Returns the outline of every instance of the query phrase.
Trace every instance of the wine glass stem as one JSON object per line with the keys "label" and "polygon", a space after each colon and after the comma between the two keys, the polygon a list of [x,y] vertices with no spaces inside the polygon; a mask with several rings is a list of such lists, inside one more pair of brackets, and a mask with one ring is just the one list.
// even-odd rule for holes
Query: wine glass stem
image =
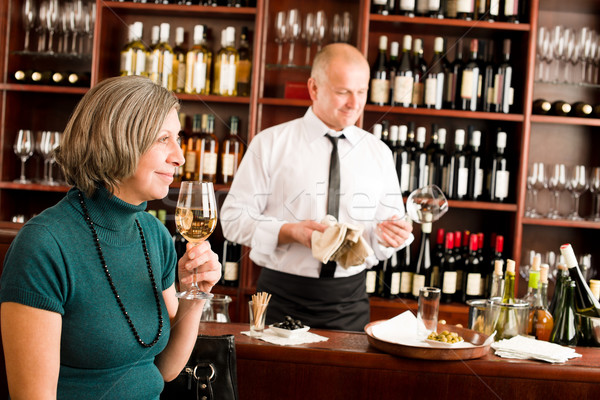
{"label": "wine glass stem", "polygon": [[294,47],[295,43],[294,41],[290,41],[289,56],[289,60],[288,65],[293,65],[294,51]]}
{"label": "wine glass stem", "polygon": [[306,49],[306,54],[305,65],[310,65],[310,59],[311,45],[309,44],[307,44]]}
{"label": "wine glass stem", "polygon": [[277,65],[281,65],[282,61],[282,50],[283,46],[281,42],[278,45],[278,52],[277,61]]}
{"label": "wine glass stem", "polygon": [[25,173],[25,165],[26,159],[25,157],[21,157],[21,166],[20,179],[21,181],[25,181],[26,180]]}
{"label": "wine glass stem", "polygon": [[579,216],[579,195],[575,194],[574,197],[574,217],[578,218]]}
{"label": "wine glass stem", "polygon": [[559,215],[560,196],[560,192],[558,191],[554,191],[554,215]]}
{"label": "wine glass stem", "polygon": [[49,30],[49,35],[47,52],[49,53],[53,53],[53,40],[54,32],[53,30]]}
{"label": "wine glass stem", "polygon": [[531,214],[534,216],[538,215],[537,214],[537,191],[538,190],[534,189],[532,191],[532,195]]}
{"label": "wine glass stem", "polygon": [[24,46],[24,51],[28,52],[29,50],[30,33],[30,29],[26,29],[25,33]]}
{"label": "wine glass stem", "polygon": [[595,198],[595,206],[594,220],[596,220],[600,219],[600,193],[596,193],[594,198]]}

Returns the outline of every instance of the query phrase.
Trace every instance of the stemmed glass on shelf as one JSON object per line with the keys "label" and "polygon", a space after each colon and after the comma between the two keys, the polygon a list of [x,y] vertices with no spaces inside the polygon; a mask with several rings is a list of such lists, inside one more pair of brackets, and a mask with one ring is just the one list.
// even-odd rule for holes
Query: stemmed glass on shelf
{"label": "stemmed glass on shelf", "polygon": [[325,13],[323,10],[319,10],[316,14],[315,19],[315,29],[314,42],[317,43],[317,52],[320,51],[325,39],[327,32],[328,25],[327,24],[327,18]]}
{"label": "stemmed glass on shelf", "polygon": [[577,165],[572,167],[567,186],[573,197],[574,201],[574,207],[572,213],[568,217],[568,219],[573,220],[584,220],[579,214],[579,201],[580,197],[588,188],[588,179],[586,171],[586,167],[583,165]]}
{"label": "stemmed glass on shelf", "polygon": [[594,167],[591,172],[589,182],[589,191],[593,194],[594,198],[594,212],[590,219],[596,222],[600,222],[600,167]]}
{"label": "stemmed glass on shelf", "polygon": [[48,33],[48,44],[46,50],[48,53],[53,54],[54,52],[53,44],[54,38],[54,34],[59,27],[60,21],[59,22],[60,9],[59,0],[47,0],[47,9],[44,20],[43,19],[44,28]]}
{"label": "stemmed glass on shelf", "polygon": [[302,26],[300,14],[298,9],[292,9],[288,11],[287,22],[287,27],[286,32],[287,40],[290,44],[289,45],[289,52],[288,65],[293,66],[294,64],[294,57],[295,43],[301,36],[302,30]]}
{"label": "stemmed glass on shelf", "polygon": [[563,164],[553,164],[548,167],[548,189],[553,195],[551,208],[546,217],[550,219],[558,219],[562,217],[560,213],[560,196],[567,186],[566,166]]}
{"label": "stemmed glass on shelf", "polygon": [[554,77],[551,82],[559,83],[559,77],[562,70],[561,64],[564,59],[565,51],[564,26],[558,25],[554,26],[551,35],[552,41],[552,49],[553,57],[556,65]]}
{"label": "stemmed glass on shelf", "polygon": [[25,171],[25,163],[34,152],[34,148],[33,135],[31,130],[22,129],[18,131],[17,136],[14,143],[13,148],[15,155],[20,158],[21,164],[20,174],[20,178],[15,180],[15,182],[26,184],[32,182],[26,178]]}
{"label": "stemmed glass on shelf", "polygon": [[547,182],[543,163],[537,162],[532,164],[527,179],[527,187],[531,194],[531,203],[530,208],[526,211],[525,216],[532,218],[538,218],[542,215],[536,210],[537,204],[537,196],[539,191],[545,189],[547,186]]}
{"label": "stemmed glass on shelf", "polygon": [[29,51],[30,37],[30,31],[36,27],[37,13],[37,6],[35,0],[24,0],[23,4],[22,15],[23,28],[25,29],[24,47],[24,51],[27,52]]}
{"label": "stemmed glass on shelf", "polygon": [[[190,242],[197,244],[207,239],[215,229],[217,222],[217,207],[213,184],[209,182],[187,181],[181,183],[179,195],[175,213],[175,220],[176,228],[183,237]],[[212,294],[203,292],[198,286],[195,280],[188,290],[177,293],[177,297],[187,299],[209,299],[213,297]]]}
{"label": "stemmed glass on shelf", "polygon": [[53,175],[53,165],[55,162],[55,149],[59,146],[61,137],[61,133],[54,131],[43,131],[42,134],[40,146],[40,153],[44,160],[44,180],[40,183],[47,185],[57,185],[58,183],[54,180]]}
{"label": "stemmed glass on shelf", "polygon": [[302,33],[302,36],[306,44],[306,50],[305,65],[310,65],[310,56],[312,43],[314,42],[316,33],[315,22],[315,17],[313,13],[307,13],[305,20],[304,29]]}
{"label": "stemmed glass on shelf", "polygon": [[286,35],[287,29],[287,16],[285,11],[279,11],[276,16],[275,21],[275,42],[277,43],[278,47],[277,65],[282,65],[282,53],[283,45],[286,40],[287,34]]}
{"label": "stemmed glass on shelf", "polygon": [[345,43],[349,43],[351,39],[352,31],[352,17],[350,13],[346,11],[346,12],[343,13],[340,31],[340,41]]}

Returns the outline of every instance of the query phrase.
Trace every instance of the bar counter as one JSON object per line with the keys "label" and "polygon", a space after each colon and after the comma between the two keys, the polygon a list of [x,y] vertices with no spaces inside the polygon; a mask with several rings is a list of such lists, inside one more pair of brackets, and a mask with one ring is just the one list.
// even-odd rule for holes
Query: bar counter
{"label": "bar counter", "polygon": [[361,333],[310,329],[314,333],[330,338],[324,342],[294,346],[278,346],[240,334],[249,329],[248,324],[236,323],[224,324],[207,322],[200,325],[199,333],[207,335],[235,334],[238,381],[240,400],[251,399],[289,400],[298,399],[430,399],[595,399],[600,398],[600,348],[576,347],[576,351],[584,356],[571,360],[564,364],[551,364],[539,361],[505,359],[493,355],[493,349],[483,358],[463,361],[440,361],[418,360],[398,357],[381,352],[370,345],[366,333]]}

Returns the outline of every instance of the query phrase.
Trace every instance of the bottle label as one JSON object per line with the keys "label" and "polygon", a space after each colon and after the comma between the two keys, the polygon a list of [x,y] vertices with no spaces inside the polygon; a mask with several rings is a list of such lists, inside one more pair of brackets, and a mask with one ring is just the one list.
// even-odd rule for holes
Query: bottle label
{"label": "bottle label", "polygon": [[[206,86],[206,82],[207,66],[204,60],[200,59],[193,65],[192,89],[195,94],[200,94],[205,90]],[[203,56],[200,52],[199,56],[200,58]]]}
{"label": "bottle label", "polygon": [[466,290],[466,294],[470,296],[477,296],[481,295],[481,274],[479,273],[469,273],[467,276]]}
{"label": "bottle label", "polygon": [[474,9],[474,0],[457,0],[457,4],[456,8],[458,13],[473,13]]}
{"label": "bottle label", "polygon": [[401,192],[405,192],[409,191],[410,175],[410,164],[406,163],[401,165],[401,175],[400,180]]}
{"label": "bottle label", "polygon": [[478,168],[480,169],[477,169],[475,174],[474,191],[474,197],[478,197],[481,196],[483,187],[483,181],[484,173],[483,169]]}
{"label": "bottle label", "polygon": [[176,62],[177,66],[176,70],[177,74],[176,89],[181,90],[183,90],[185,86],[185,76],[186,66],[185,62],[180,60]]}
{"label": "bottle label", "polygon": [[388,104],[389,100],[389,91],[390,87],[389,85],[389,81],[384,79],[371,79],[371,91],[370,102],[375,103]]}
{"label": "bottle label", "polygon": [[235,90],[236,80],[236,68],[234,56],[232,55],[229,60],[224,57],[220,65],[220,73],[219,90],[219,94],[224,95],[233,95]]}
{"label": "bottle label", "polygon": [[461,98],[466,99],[475,100],[476,96],[474,91],[475,85],[474,78],[475,80],[474,71],[472,70],[464,70],[462,75],[461,94]]}
{"label": "bottle label", "polygon": [[457,195],[461,197],[467,195],[468,179],[469,172],[468,168],[463,167],[458,169],[457,190]]}
{"label": "bottle label", "polygon": [[224,280],[229,281],[237,281],[238,279],[239,264],[236,262],[225,262],[224,265],[224,272],[223,274]]}
{"label": "bottle label", "polygon": [[394,83],[394,100],[393,98],[395,104],[402,104],[406,106],[410,104],[412,98],[413,84],[413,78],[410,76],[400,76],[396,75]]}
{"label": "bottle label", "polygon": [[489,14],[497,17],[499,14],[499,4],[500,0],[490,0],[490,5]]}
{"label": "bottle label", "polygon": [[166,88],[170,90],[174,89],[172,80],[173,66],[173,54],[166,51],[162,53],[163,58],[159,73],[160,73],[160,77],[161,85]]}
{"label": "bottle label", "polygon": [[492,104],[502,104],[502,97],[504,96],[502,92],[504,79],[504,74],[499,73],[495,75],[494,80],[493,96],[493,100]]}
{"label": "bottle label", "polygon": [[415,0],[400,0],[400,9],[402,10],[409,11],[413,11],[415,8]]}
{"label": "bottle label", "polygon": [[241,60],[238,62],[237,81],[239,83],[249,83],[250,81],[251,62],[248,60]]}
{"label": "bottle label", "polygon": [[184,171],[187,173],[192,173],[192,175],[195,171],[196,163],[197,156],[195,151],[191,150],[192,151],[187,151],[185,154],[185,158]]}
{"label": "bottle label", "polygon": [[373,0],[373,4],[376,5],[385,5],[387,4],[387,0]]}
{"label": "bottle label", "polygon": [[130,49],[125,52],[121,52],[121,64],[120,68],[121,72],[121,75],[130,75],[134,74],[133,69],[133,53],[131,49]]}
{"label": "bottle label", "polygon": [[400,293],[400,289],[401,275],[399,272],[395,272],[391,274],[390,293],[392,295],[396,295]]}
{"label": "bottle label", "polygon": [[373,270],[368,270],[366,274],[366,292],[369,293],[373,293],[375,292],[376,282],[377,273]]}
{"label": "bottle label", "polygon": [[517,8],[518,0],[506,0],[505,2],[504,15],[507,16],[512,16],[517,14]]}
{"label": "bottle label", "polygon": [[137,75],[146,75],[146,53],[142,50],[138,50],[135,52],[134,61],[134,74]]}
{"label": "bottle label", "polygon": [[457,272],[455,271],[445,271],[443,275],[442,290],[443,293],[448,294],[452,294],[456,293]]}
{"label": "bottle label", "polygon": [[411,292],[412,282],[412,277],[413,273],[404,271],[401,274],[401,279],[400,292],[404,294],[409,293]]}
{"label": "bottle label", "polygon": [[412,101],[411,104],[419,106],[423,105],[424,93],[424,84],[421,82],[414,82],[413,85]]}
{"label": "bottle label", "polygon": [[444,100],[449,103],[453,103],[456,96],[457,74],[451,72],[449,73],[448,73],[446,82],[445,87],[445,96]]}
{"label": "bottle label", "polygon": [[224,176],[228,176],[232,177],[233,176],[235,171],[234,168],[234,164],[235,158],[234,154],[223,154],[222,157],[222,175]]}
{"label": "bottle label", "polygon": [[442,187],[441,187],[443,192],[447,194],[449,192],[448,183],[448,167],[446,166],[444,166],[442,170]]}
{"label": "bottle label", "polygon": [[217,160],[218,158],[216,153],[208,152],[204,152],[203,155],[203,175],[215,175],[217,170]]}
{"label": "bottle label", "polygon": [[495,190],[494,197],[498,199],[504,199],[508,197],[509,179],[510,175],[509,171],[496,171],[496,185]]}
{"label": "bottle label", "polygon": [[431,11],[438,11],[440,8],[440,0],[429,0],[428,3],[428,10]]}
{"label": "bottle label", "polygon": [[425,276],[420,274],[414,274],[413,276],[412,289],[412,293],[414,297],[418,297],[420,289],[425,286]]}

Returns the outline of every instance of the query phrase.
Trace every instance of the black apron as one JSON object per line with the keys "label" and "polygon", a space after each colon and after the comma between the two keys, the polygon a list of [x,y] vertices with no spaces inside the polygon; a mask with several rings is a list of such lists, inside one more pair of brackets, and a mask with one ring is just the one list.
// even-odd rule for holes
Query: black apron
{"label": "black apron", "polygon": [[365,325],[370,322],[370,306],[365,287],[366,271],[349,277],[339,278],[311,278],[281,272],[266,268],[262,268],[257,285],[257,292],[269,292],[272,296],[268,306],[266,318],[267,324],[283,321],[285,316],[289,315],[301,321],[312,328],[317,328],[338,330],[363,331]]}

